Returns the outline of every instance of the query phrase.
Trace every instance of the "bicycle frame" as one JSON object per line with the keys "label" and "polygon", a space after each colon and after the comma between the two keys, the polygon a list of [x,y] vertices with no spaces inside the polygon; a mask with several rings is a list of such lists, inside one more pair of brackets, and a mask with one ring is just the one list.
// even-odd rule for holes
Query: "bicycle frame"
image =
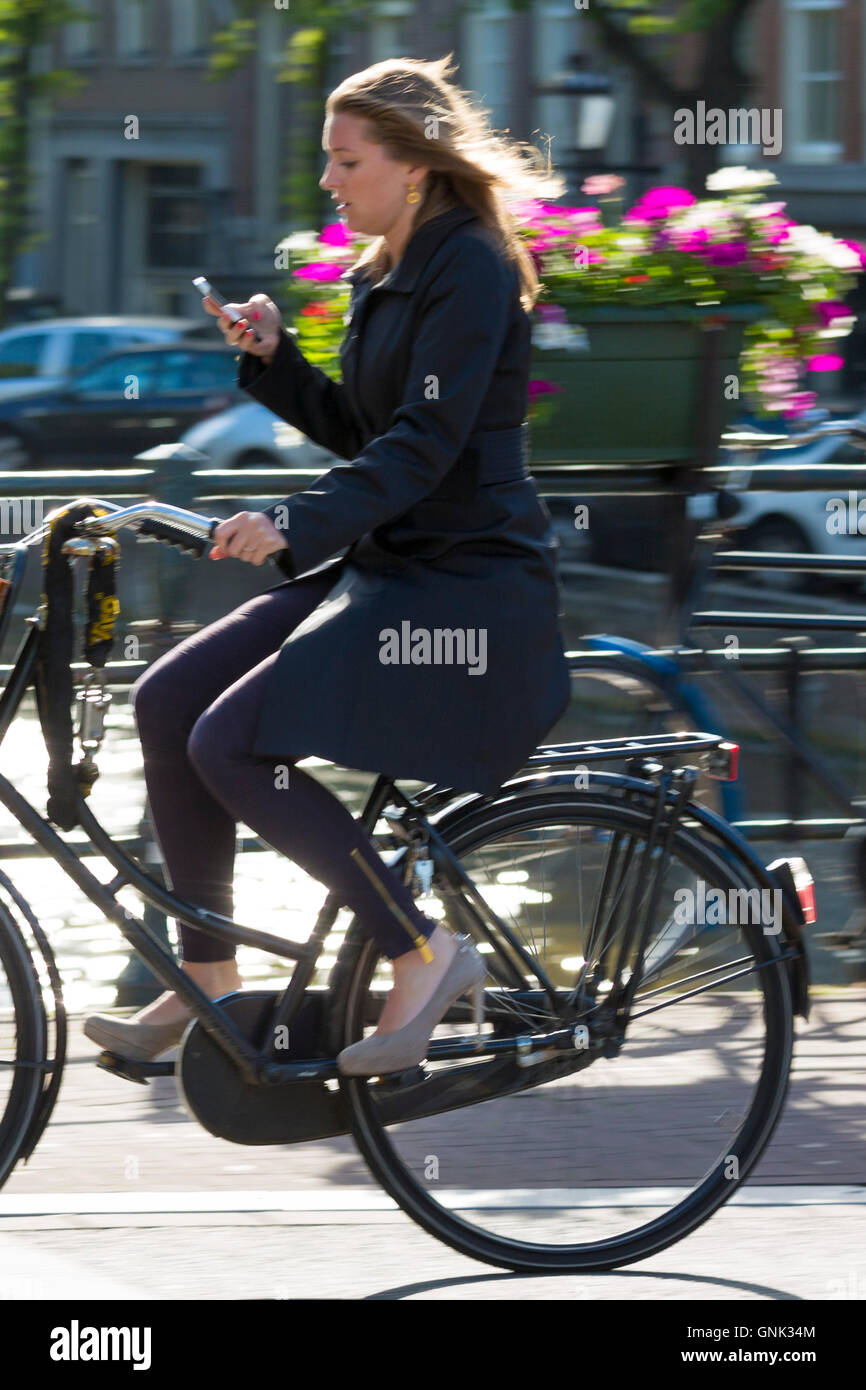
{"label": "bicycle frame", "polygon": [[[80,790],[77,797],[78,822],[93,848],[116,872],[105,884],[84,865],[77,848],[67,844],[48,821],[0,773],[0,802],[124,937],[162,983],[177,994],[249,1084],[289,1084],[295,1081],[338,1077],[335,1060],[276,1061],[278,1025],[289,1027],[299,1014],[327,937],[342,905],[332,891],[327,894],[307,942],[295,943],[245,926],[179,897],[151,876],[114,841],[95,816]],[[474,805],[490,799],[438,786],[427,787],[413,798],[400,791],[389,776],[377,776],[358,820],[372,836],[382,815],[411,853],[420,838],[428,847],[444,890],[446,916],[472,928],[494,948],[489,960],[490,975],[503,987],[525,991],[527,976],[535,979],[562,1026],[542,1037],[534,1032],[531,1039],[485,1038],[480,1046],[468,1039],[432,1043],[430,1059],[454,1059],[553,1046],[572,1048],[575,1029],[563,1015],[562,1001],[540,965],[487,903],[425,813],[470,800]],[[276,1004],[269,1048],[257,1052],[217,1002],[208,998],[148,927],[118,902],[117,893],[129,886],[155,908],[230,945],[246,945],[295,962],[291,979]],[[528,759],[532,768],[550,770],[598,759],[627,757],[634,768],[642,757],[658,758],[688,752],[711,754],[724,742],[719,736],[698,734],[545,746]],[[0,743],[8,732],[33,677],[38,648],[40,616],[36,615],[18,652],[0,702]],[[22,576],[28,547],[5,548],[4,569],[11,571],[1,617],[5,628]],[[666,791],[642,783],[659,795],[655,826],[671,825]]]}

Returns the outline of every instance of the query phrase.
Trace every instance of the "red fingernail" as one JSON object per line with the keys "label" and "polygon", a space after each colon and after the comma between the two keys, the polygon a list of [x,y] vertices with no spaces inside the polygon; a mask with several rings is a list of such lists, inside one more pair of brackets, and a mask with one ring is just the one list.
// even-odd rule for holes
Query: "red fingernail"
{"label": "red fingernail", "polygon": [[252,317],[254,321],[258,321],[261,317],[261,314],[257,311],[253,313]]}

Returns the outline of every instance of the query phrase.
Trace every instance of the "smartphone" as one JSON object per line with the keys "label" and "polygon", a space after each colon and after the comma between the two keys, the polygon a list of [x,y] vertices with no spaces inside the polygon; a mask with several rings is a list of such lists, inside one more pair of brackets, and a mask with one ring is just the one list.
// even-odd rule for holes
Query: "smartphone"
{"label": "smartphone", "polygon": [[[225,307],[226,301],[204,276],[194,278],[192,282],[202,297],[209,297],[221,308]],[[226,311],[226,316],[234,323],[238,322],[242,316],[234,311]],[[253,328],[253,336],[258,343],[262,341],[260,334]]]}

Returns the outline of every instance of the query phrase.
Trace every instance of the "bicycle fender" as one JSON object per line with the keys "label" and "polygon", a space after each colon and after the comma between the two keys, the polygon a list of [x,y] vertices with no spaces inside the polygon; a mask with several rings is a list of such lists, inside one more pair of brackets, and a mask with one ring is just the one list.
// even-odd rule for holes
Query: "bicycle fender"
{"label": "bicycle fender", "polygon": [[[54,1001],[54,1055],[51,1069],[44,1073],[43,1088],[19,1148],[19,1161],[27,1163],[48,1124],[58,1097],[67,1050],[67,1018],[62,992],[62,982],[47,934],[28,904],[5,873],[0,869],[0,892],[13,919],[15,914],[10,907],[11,903],[26,923],[42,957]],[[48,1019],[40,991],[40,1002],[43,1024],[43,1037],[48,1051]]]}

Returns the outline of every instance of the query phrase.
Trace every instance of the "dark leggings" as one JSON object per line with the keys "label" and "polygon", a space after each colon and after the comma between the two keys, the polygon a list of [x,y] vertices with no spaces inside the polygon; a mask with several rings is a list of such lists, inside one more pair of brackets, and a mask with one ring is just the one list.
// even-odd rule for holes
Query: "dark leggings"
{"label": "dark leggings", "polygon": [[[289,759],[262,759],[251,754],[264,688],[284,640],[323,599],[335,581],[327,574],[283,585],[253,599],[164,654],[139,680],[131,692],[142,746],[151,815],[173,891],[199,906],[232,917],[236,822],[240,821],[338,895],[391,959],[423,944],[437,924],[418,909],[407,885],[381,860],[368,833],[336,796]],[[181,958],[187,961],[231,960],[236,950],[201,931],[179,924]],[[375,885],[352,854],[355,849],[376,881]],[[406,918],[401,921],[383,895],[383,889]],[[286,720],[291,721],[291,699],[286,704]]]}

